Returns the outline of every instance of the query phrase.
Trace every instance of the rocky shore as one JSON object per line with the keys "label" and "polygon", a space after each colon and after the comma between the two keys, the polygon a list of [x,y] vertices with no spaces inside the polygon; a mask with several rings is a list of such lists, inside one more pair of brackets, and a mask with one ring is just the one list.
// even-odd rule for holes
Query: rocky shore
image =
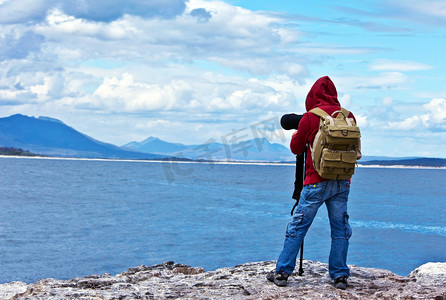
{"label": "rocky shore", "polygon": [[388,270],[351,266],[351,275],[347,290],[337,290],[328,276],[327,264],[306,260],[304,264],[304,275],[290,277],[288,286],[280,288],[265,279],[266,274],[274,268],[275,262],[271,261],[248,263],[230,268],[223,268],[207,272],[202,268],[196,268],[172,262],[151,266],[138,266],[115,276],[108,274],[94,275],[68,280],[43,279],[28,285],[22,282],[14,282],[0,285],[0,299],[189,299],[427,299],[446,300],[446,263],[429,263],[421,266],[405,277],[397,275]]}

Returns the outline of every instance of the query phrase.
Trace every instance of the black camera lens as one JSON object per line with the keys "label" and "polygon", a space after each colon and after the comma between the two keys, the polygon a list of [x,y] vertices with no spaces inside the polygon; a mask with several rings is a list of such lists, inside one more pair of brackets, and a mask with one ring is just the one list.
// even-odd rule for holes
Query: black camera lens
{"label": "black camera lens", "polygon": [[304,115],[299,115],[292,113],[291,114],[287,114],[283,115],[280,122],[283,129],[288,130],[294,129],[297,130],[299,123],[303,116]]}

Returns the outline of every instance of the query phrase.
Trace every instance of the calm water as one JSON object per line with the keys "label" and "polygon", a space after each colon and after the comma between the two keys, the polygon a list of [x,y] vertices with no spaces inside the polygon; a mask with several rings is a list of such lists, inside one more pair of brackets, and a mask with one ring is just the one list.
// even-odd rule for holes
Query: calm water
{"label": "calm water", "polygon": [[[33,282],[41,278],[66,279],[90,274],[117,273],[142,264],[149,265],[171,260],[211,270],[251,261],[276,260],[282,247],[286,224],[290,219],[289,212],[294,202],[291,198],[294,175],[294,166],[181,164],[142,162],[61,160],[12,158],[0,158],[2,173],[0,180],[0,283],[15,281]],[[404,276],[418,266],[428,261],[446,261],[446,205],[445,170],[359,168],[353,180],[349,203],[349,212],[353,232],[348,260],[349,264],[389,269]],[[321,208],[307,235],[304,254],[305,258],[326,262],[329,253],[330,237],[325,206]]]}

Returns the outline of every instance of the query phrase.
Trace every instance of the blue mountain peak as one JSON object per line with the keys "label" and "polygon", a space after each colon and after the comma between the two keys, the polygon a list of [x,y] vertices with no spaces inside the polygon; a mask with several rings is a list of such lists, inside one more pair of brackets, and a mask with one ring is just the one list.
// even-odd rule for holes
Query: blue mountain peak
{"label": "blue mountain peak", "polygon": [[160,141],[160,139],[156,137],[151,136],[147,138],[141,142],[139,143],[144,144],[149,143],[155,141]]}
{"label": "blue mountain peak", "polygon": [[40,116],[36,119],[44,121],[48,121],[57,123],[65,125],[65,123],[58,119],[44,116]]}

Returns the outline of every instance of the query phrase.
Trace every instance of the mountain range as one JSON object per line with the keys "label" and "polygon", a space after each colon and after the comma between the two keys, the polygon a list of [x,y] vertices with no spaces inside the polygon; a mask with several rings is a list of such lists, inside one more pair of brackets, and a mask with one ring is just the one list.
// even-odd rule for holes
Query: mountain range
{"label": "mountain range", "polygon": [[[60,120],[48,117],[33,117],[18,114],[0,119],[0,147],[5,147],[4,154],[12,151],[16,148],[28,153],[59,157],[92,158],[146,159],[161,159],[165,158],[188,159],[207,161],[211,160],[228,161],[288,162],[295,162],[295,157],[288,148],[280,144],[269,142],[266,138],[245,140],[235,144],[225,144],[214,141],[201,144],[189,145],[167,142],[155,137],[150,137],[140,142],[134,141],[119,147],[109,143],[102,142],[82,133],[67,125]],[[434,158],[406,157],[402,158],[375,156],[364,156],[359,163],[365,165],[397,165],[446,167],[446,159]]]}
{"label": "mountain range", "polygon": [[4,118],[0,118],[0,146],[9,147],[20,148],[31,152],[48,156],[87,158],[111,158],[134,159],[155,159],[165,157],[160,155],[150,154],[124,149],[108,143],[101,142],[82,133],[65,124],[59,120],[47,117],[34,118],[19,114]]}
{"label": "mountain range", "polygon": [[168,157],[175,157],[179,159],[216,160],[283,161],[294,160],[294,155],[283,145],[270,143],[265,139],[256,139],[244,141],[233,145],[228,145],[216,142],[197,145],[188,145],[166,142],[154,137],[150,137],[141,142],[131,142],[121,147],[108,143],[102,142],[82,133],[67,125],[60,120],[48,117],[31,117],[19,114],[0,119],[0,147],[7,147],[20,149],[42,155],[60,157],[142,159],[160,159]]}
{"label": "mountain range", "polygon": [[215,142],[210,142],[197,145],[186,145],[178,143],[170,143],[155,137],[150,137],[140,142],[133,142],[123,145],[123,148],[137,151],[182,158],[187,158],[197,160],[241,161],[261,161],[276,162],[293,161],[295,157],[288,148],[280,144],[274,143],[270,143],[266,138],[246,140],[235,144],[226,144]]}

